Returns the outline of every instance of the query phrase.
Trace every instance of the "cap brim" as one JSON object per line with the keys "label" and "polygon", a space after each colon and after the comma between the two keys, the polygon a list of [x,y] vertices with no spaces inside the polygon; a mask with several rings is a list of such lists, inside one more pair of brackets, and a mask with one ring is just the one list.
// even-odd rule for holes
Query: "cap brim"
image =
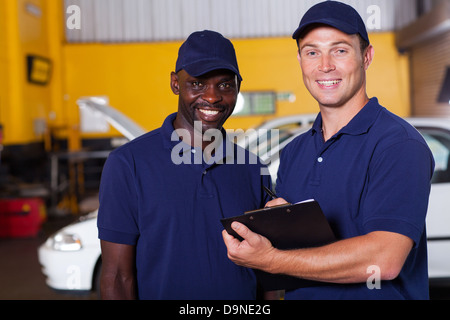
{"label": "cap brim", "polygon": [[317,24],[321,24],[330,26],[348,34],[355,34],[359,33],[357,29],[352,26],[348,24],[342,23],[342,21],[337,21],[333,19],[316,19],[318,20],[311,21],[305,24],[299,26],[292,36],[293,39],[298,39],[305,30],[312,25]]}
{"label": "cap brim", "polygon": [[198,77],[215,70],[219,70],[223,69],[231,71],[237,75],[240,81],[242,81],[242,78],[238,70],[232,65],[224,61],[212,60],[203,60],[187,65],[181,66],[180,70],[183,69],[191,76]]}

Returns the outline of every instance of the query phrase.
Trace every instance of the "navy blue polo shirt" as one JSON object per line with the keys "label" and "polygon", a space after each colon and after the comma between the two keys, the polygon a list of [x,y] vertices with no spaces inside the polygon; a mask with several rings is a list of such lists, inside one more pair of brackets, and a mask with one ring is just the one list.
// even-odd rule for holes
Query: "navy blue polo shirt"
{"label": "navy blue polo shirt", "polygon": [[294,140],[282,151],[277,183],[277,194],[292,203],[312,198],[317,199],[338,239],[345,239],[367,234],[374,231],[386,231],[398,233],[410,237],[414,242],[414,246],[399,276],[394,281],[381,281],[381,289],[369,289],[366,283],[356,284],[328,284],[321,286],[300,289],[286,293],[286,299],[428,299],[428,279],[425,223],[431,179],[434,168],[434,162],[431,151],[418,131],[406,122],[379,105],[377,98],[372,98],[364,108],[343,128],[325,143],[321,132],[322,122],[320,113],[310,130]]}
{"label": "navy blue polo shirt", "polygon": [[100,206],[98,216],[99,239],[117,243],[135,245],[138,289],[140,299],[256,299],[256,280],[252,270],[238,266],[228,259],[227,252],[222,236],[223,228],[219,219],[242,214],[246,211],[263,207],[268,200],[263,190],[262,185],[270,186],[270,176],[261,174],[262,165],[251,160],[242,161],[243,152],[248,158],[249,152],[226,140],[222,145],[223,157],[214,157],[215,161],[203,161],[200,150],[194,149],[178,140],[172,142],[173,124],[176,114],[172,114],[165,121],[162,127],[146,134],[113,151],[108,158],[103,171],[100,190]]}

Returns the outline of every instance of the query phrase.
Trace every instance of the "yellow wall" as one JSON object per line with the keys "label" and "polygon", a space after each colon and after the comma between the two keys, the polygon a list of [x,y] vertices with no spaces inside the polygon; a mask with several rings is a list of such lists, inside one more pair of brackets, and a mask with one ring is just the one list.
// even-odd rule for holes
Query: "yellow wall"
{"label": "yellow wall", "polygon": [[134,120],[148,130],[159,127],[167,114],[177,110],[177,100],[170,89],[170,73],[174,67],[178,48],[178,43],[169,43],[165,44],[133,44],[109,45],[105,44],[77,45],[66,44],[63,49],[65,82],[64,94],[65,98],[65,107],[69,112],[71,118],[78,118],[78,110],[76,104],[77,99],[84,96],[101,95],[108,96],[110,104]]}
{"label": "yellow wall", "polygon": [[[174,67],[180,42],[173,43],[91,45],[69,44],[64,46],[64,54],[66,107],[75,115],[77,111],[75,106],[76,98],[87,95],[107,95],[110,99],[110,104],[131,117],[148,131],[159,126],[168,113],[176,111],[178,98],[172,94],[169,85],[169,76]],[[276,116],[280,116],[299,113],[316,113],[318,109],[317,104],[304,87],[296,55],[297,48],[295,42],[289,38],[272,38],[268,39],[245,39],[233,40],[237,54],[243,80],[241,91],[249,91],[272,90],[276,92],[293,92],[297,99],[293,103],[286,101],[278,102]],[[377,96],[382,104],[395,113],[404,116],[409,115],[409,78],[407,57],[399,55],[396,50],[392,33],[371,34],[371,39],[376,51],[375,59],[368,72],[368,92],[370,96]],[[246,129],[274,116],[232,117],[225,123],[228,129]]]}
{"label": "yellow wall", "polygon": [[[28,83],[26,73],[26,58],[27,54],[49,57],[49,39],[47,35],[47,23],[48,19],[47,2],[43,0],[19,0],[15,1],[1,1],[0,8],[1,31],[0,50],[1,83],[0,94],[0,121],[4,128],[5,144],[24,144],[43,140],[42,130],[35,131],[35,125],[39,121],[44,127],[51,109],[50,96],[51,87]],[[33,5],[40,9],[41,15],[33,15],[26,9],[28,5]]]}
{"label": "yellow wall", "polygon": [[13,84],[20,82],[17,60],[19,55],[19,33],[17,25],[18,23],[17,6],[14,2],[2,1],[0,4],[0,59],[0,122],[3,126],[4,134],[5,138],[4,142],[7,142],[10,137],[14,135],[13,128],[11,125],[14,109],[10,106],[16,106],[20,104],[21,87]]}

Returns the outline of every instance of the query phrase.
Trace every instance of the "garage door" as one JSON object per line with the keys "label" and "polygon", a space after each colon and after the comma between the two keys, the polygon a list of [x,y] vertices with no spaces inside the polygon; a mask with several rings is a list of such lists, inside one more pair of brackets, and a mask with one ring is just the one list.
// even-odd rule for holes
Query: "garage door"
{"label": "garage door", "polygon": [[412,82],[411,80],[412,90],[411,94],[412,102],[412,116],[437,116],[439,117],[450,116],[450,105],[447,103],[439,103],[438,99],[440,91],[446,75],[447,68],[450,67],[450,32],[447,32],[413,47],[411,51],[411,68]]}

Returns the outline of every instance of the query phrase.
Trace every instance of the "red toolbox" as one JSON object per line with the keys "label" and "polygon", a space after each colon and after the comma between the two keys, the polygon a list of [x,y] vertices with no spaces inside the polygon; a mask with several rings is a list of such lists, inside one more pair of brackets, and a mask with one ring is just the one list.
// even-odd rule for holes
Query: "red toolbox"
{"label": "red toolbox", "polygon": [[46,209],[42,199],[36,198],[9,198],[7,199],[0,199],[0,237],[3,238],[32,237],[36,236],[40,230],[42,222],[45,220],[46,214]]}

